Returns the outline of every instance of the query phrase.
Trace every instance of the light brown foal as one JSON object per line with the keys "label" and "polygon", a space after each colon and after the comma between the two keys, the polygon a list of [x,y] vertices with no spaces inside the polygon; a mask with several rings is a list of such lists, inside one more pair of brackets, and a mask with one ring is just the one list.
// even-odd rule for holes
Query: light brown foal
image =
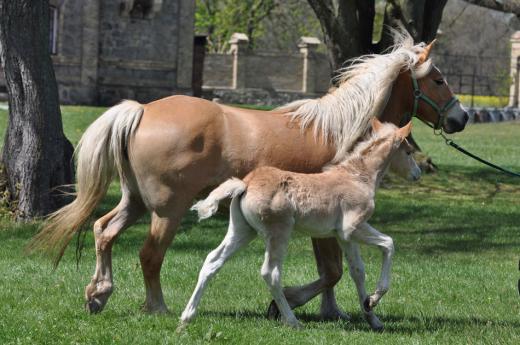
{"label": "light brown foal", "polygon": [[[89,312],[99,312],[104,308],[113,290],[111,250],[116,238],[146,212],[150,212],[152,220],[149,233],[140,252],[140,258],[146,291],[144,311],[163,312],[167,310],[160,282],[160,273],[166,251],[175,235],[182,217],[198,193],[233,176],[242,177],[257,167],[272,166],[290,171],[306,173],[318,172],[329,162],[343,159],[358,139],[368,131],[370,118],[377,116],[380,120],[398,125],[413,108],[412,76],[417,79],[422,92],[442,108],[454,96],[442,76],[429,59],[430,46],[414,45],[411,37],[403,32],[392,52],[363,58],[343,72],[338,88],[319,99],[305,100],[271,112],[241,109],[186,96],[173,96],[144,105],[129,100],[109,109],[86,130],[77,149],[77,195],[74,201],[50,217],[46,225],[30,244],[30,249],[39,249],[52,254],[57,265],[70,241],[88,219],[103,198],[116,172],[121,180],[122,198],[117,207],[95,222],[96,268],[91,281],[84,290]],[[335,318],[342,315],[336,305],[332,288],[342,275],[341,251],[335,239],[316,239],[313,244],[316,251],[320,278],[302,289],[291,288],[285,291],[291,306],[298,306],[324,290],[322,317]],[[457,102],[443,113],[443,120],[439,122],[441,114],[424,102],[419,102],[417,116],[431,123],[438,123],[448,133],[463,130],[467,118],[465,110]]]}
{"label": "light brown foal", "polygon": [[[285,171],[271,167],[257,168],[246,176],[243,181],[235,178],[228,180],[212,191],[206,199],[198,202],[191,208],[197,211],[200,219],[208,218],[216,213],[220,201],[226,198],[232,198],[228,231],[221,244],[208,255],[200,271],[197,285],[181,317],[181,326],[193,319],[205,289],[211,280],[230,257],[259,234],[265,241],[265,259],[261,273],[281,313],[283,322],[293,327],[298,327],[299,323],[286,299],[282,290],[282,267],[289,240],[293,231],[316,238],[335,237],[344,252],[349,265],[350,274],[357,288],[361,310],[373,330],[381,330],[383,325],[372,311],[389,288],[391,263],[394,250],[392,238],[379,232],[367,223],[375,208],[375,192],[392,158],[410,133],[411,123],[400,129],[392,124],[382,124],[375,118],[373,122],[373,130],[369,138],[357,145],[351,155],[337,165],[326,167],[323,172],[316,174],[304,174]],[[368,297],[365,288],[364,265],[359,252],[358,242],[376,246],[384,253],[380,278],[374,293]],[[411,158],[404,168],[411,171],[419,168]]]}

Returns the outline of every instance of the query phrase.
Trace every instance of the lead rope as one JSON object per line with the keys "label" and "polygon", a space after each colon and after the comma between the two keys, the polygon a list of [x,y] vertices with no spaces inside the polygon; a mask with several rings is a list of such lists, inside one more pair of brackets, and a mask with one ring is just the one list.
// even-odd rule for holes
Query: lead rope
{"label": "lead rope", "polygon": [[452,139],[447,138],[443,132],[442,127],[439,129],[437,129],[433,126],[427,122],[417,117],[420,120],[428,126],[433,129],[434,135],[441,136],[444,140],[446,144],[452,147],[462,153],[488,166],[507,174],[514,177],[520,177],[520,174],[506,169],[487,161],[468,151],[459,145],[455,143]]}

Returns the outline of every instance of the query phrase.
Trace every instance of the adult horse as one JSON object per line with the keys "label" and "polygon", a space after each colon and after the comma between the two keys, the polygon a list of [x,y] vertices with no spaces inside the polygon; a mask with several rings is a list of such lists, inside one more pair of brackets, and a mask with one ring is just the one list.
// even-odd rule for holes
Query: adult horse
{"label": "adult horse", "polygon": [[[111,251],[115,239],[147,211],[151,213],[151,228],[139,255],[147,291],[143,309],[152,312],[163,312],[167,310],[160,283],[160,272],[166,250],[174,237],[181,219],[195,196],[205,188],[219,184],[231,176],[242,177],[258,166],[272,166],[295,172],[318,172],[326,164],[340,161],[369,127],[371,117],[378,116],[381,121],[400,124],[407,115],[413,113],[449,133],[464,129],[468,116],[456,100],[442,75],[429,58],[430,46],[414,45],[411,36],[398,33],[395,48],[387,54],[363,57],[341,72],[337,89],[318,99],[298,101],[271,112],[241,109],[186,96],[173,96],[144,105],[131,101],[126,101],[109,109],[86,130],[79,144],[77,159],[77,194],[75,200],[51,216],[42,230],[31,242],[30,248],[43,250],[54,256],[57,265],[72,237],[88,219],[105,194],[115,172],[120,176],[122,198],[115,208],[95,222],[96,270],[85,291],[88,311],[97,313],[104,308],[113,290]],[[301,290],[291,288],[286,297],[293,308],[325,289],[322,310],[325,317],[338,317],[340,313],[336,306],[332,287],[341,275],[340,250],[335,240],[314,240],[320,279]]]}

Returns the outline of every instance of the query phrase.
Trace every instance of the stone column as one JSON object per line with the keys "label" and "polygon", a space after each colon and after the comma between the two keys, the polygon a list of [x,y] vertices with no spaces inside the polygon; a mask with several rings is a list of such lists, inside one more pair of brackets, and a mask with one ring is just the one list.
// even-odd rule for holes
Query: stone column
{"label": "stone column", "polygon": [[242,89],[246,87],[246,66],[247,62],[246,59],[247,47],[249,40],[246,34],[240,33],[234,33],[229,41],[231,46],[229,52],[229,53],[233,55],[232,82],[231,89]]}
{"label": "stone column", "polygon": [[520,31],[516,31],[511,38],[511,63],[510,67],[511,73],[511,78],[512,84],[510,90],[510,95],[509,106],[514,107],[520,107]]}
{"label": "stone column", "polygon": [[315,93],[315,52],[317,48],[321,43],[319,39],[314,37],[301,37],[298,43],[299,50],[303,57],[302,85],[301,91],[304,93]]}

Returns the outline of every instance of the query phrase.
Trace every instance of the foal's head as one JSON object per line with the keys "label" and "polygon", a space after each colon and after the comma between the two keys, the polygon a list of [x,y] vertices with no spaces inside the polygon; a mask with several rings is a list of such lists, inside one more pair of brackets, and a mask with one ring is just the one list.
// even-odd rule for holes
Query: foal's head
{"label": "foal's head", "polygon": [[384,171],[393,160],[394,170],[402,177],[412,180],[417,180],[420,176],[420,170],[411,154],[412,149],[406,140],[406,138],[410,133],[412,125],[411,121],[403,127],[399,128],[391,123],[381,123],[378,119],[374,117],[371,122],[372,126],[372,133],[369,139],[362,143],[355,149],[355,153],[364,160],[367,166]]}
{"label": "foal's head", "polygon": [[413,156],[414,149],[405,138],[391,160],[389,168],[392,172],[405,179],[409,181],[416,181],[420,179],[422,173],[420,168],[416,162]]}

